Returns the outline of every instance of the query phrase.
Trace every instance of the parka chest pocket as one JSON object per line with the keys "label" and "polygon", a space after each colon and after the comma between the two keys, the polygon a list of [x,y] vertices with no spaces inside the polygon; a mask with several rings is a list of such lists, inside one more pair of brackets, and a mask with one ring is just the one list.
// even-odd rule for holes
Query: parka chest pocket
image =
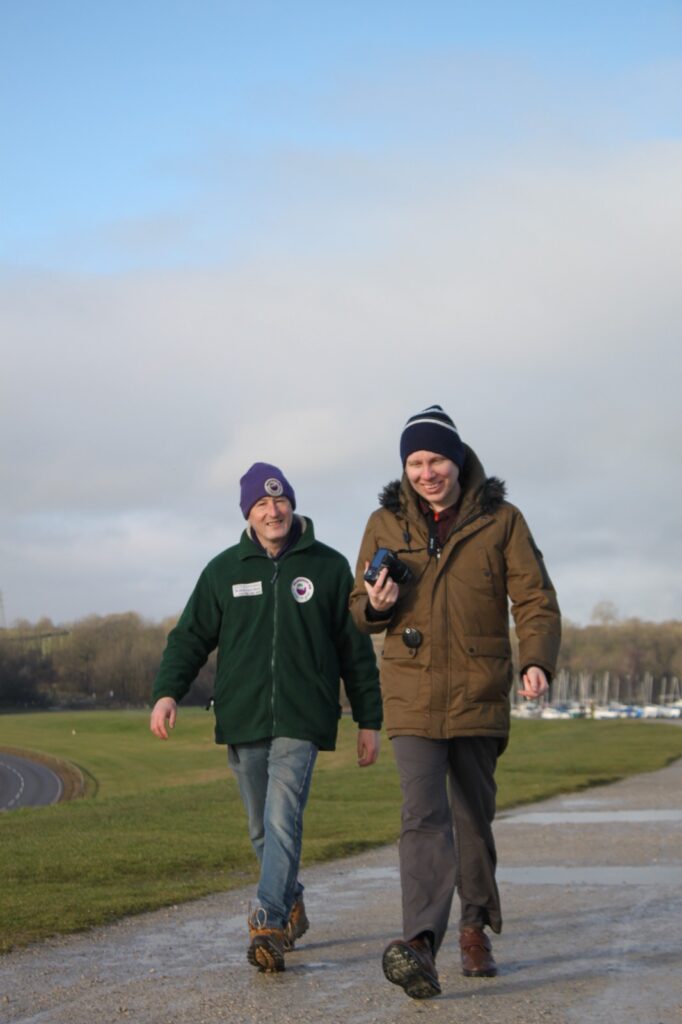
{"label": "parka chest pocket", "polygon": [[497,592],[500,582],[496,577],[489,554],[485,547],[479,545],[477,554],[478,556],[478,562],[483,580],[490,589],[494,595]]}
{"label": "parka chest pocket", "polygon": [[382,652],[382,659],[395,661],[398,660],[412,660],[416,659],[419,647],[407,647],[403,640],[402,631],[401,632],[388,634],[385,636]]}
{"label": "parka chest pocket", "polygon": [[496,561],[483,544],[473,544],[470,550],[463,550],[453,564],[452,573],[460,583],[484,596],[493,597],[505,592],[503,571],[496,567]]}

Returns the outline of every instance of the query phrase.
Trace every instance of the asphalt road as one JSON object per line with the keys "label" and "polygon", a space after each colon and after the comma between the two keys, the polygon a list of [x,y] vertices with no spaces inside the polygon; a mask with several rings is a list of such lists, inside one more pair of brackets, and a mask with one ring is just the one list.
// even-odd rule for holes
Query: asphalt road
{"label": "asphalt road", "polygon": [[59,776],[46,766],[30,760],[5,753],[0,753],[0,811],[14,810],[24,807],[37,807],[56,803],[62,795],[63,785]]}
{"label": "asphalt road", "polygon": [[469,979],[461,976],[454,932],[448,935],[437,961],[444,995],[429,1001],[413,1001],[384,980],[379,963],[383,946],[400,932],[400,912],[396,846],[308,870],[303,877],[311,926],[281,975],[262,975],[245,962],[246,914],[251,890],[241,890],[130,919],[74,937],[51,940],[0,959],[0,1021],[4,1024],[108,1024],[128,1020],[143,1024],[402,1024],[416,1020],[473,1024],[681,1024],[682,1009],[682,760],[666,769],[510,812],[498,818],[496,832],[500,861],[499,879],[505,917],[504,933],[493,940],[500,973],[495,979]]}

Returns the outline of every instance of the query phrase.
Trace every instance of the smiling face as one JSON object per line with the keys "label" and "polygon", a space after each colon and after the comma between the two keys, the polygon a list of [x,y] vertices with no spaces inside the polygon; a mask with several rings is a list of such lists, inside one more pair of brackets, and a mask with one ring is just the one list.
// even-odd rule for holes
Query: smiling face
{"label": "smiling face", "polygon": [[289,499],[283,496],[276,497],[264,497],[255,502],[249,512],[247,520],[262,546],[270,555],[277,555],[283,546],[291,529],[293,518],[293,510]]}
{"label": "smiling face", "polygon": [[440,512],[454,504],[458,500],[461,490],[459,479],[459,467],[451,460],[439,454],[427,451],[418,451],[409,455],[405,464],[405,471],[412,487],[435,511]]}

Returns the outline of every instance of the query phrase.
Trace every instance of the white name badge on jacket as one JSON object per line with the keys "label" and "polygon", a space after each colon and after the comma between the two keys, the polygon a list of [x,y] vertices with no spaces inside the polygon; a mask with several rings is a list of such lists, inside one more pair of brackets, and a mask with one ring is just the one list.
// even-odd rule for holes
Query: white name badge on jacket
{"label": "white name badge on jacket", "polygon": [[262,582],[257,580],[256,582],[248,583],[234,584],[232,588],[233,596],[236,597],[255,596],[262,595],[263,591]]}

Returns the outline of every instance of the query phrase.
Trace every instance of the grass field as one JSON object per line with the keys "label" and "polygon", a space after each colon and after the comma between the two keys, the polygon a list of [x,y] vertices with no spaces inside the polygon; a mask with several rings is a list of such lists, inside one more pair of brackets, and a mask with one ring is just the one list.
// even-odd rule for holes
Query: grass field
{"label": "grass field", "polygon": [[[245,820],[235,783],[227,769],[225,748],[213,744],[213,715],[197,709],[181,709],[175,734],[166,744],[150,736],[146,711],[45,713],[0,716],[0,748],[46,753],[77,765],[86,781],[86,797],[50,807],[15,811],[0,816],[0,952],[52,935],[79,930],[127,915],[243,885],[256,879],[255,860],[246,836]],[[682,755],[682,729],[643,721],[514,721],[509,749],[498,764],[499,809],[662,767]],[[342,720],[338,750],[319,756],[306,817],[303,865],[331,859],[396,840],[398,827],[400,793],[388,739],[376,767],[359,770],[355,763],[353,722]]]}

